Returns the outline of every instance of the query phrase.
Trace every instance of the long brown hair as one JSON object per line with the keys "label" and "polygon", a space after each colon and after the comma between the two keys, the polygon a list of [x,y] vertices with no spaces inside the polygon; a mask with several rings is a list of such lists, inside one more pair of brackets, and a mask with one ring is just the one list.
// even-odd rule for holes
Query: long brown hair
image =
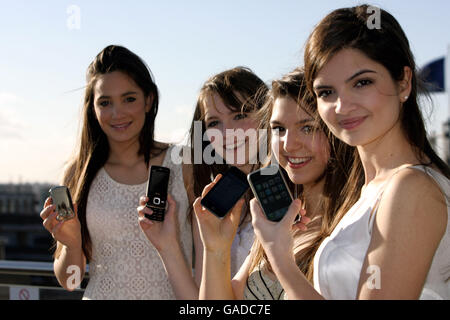
{"label": "long brown hair", "polygon": [[[110,149],[108,141],[98,122],[94,110],[94,87],[99,76],[110,72],[119,71],[129,76],[143,91],[145,98],[150,97],[152,102],[150,111],[146,113],[144,125],[140,133],[139,140],[140,146],[138,154],[143,156],[148,167],[151,154],[159,150],[154,141],[154,124],[158,109],[159,97],[158,90],[150,70],[143,60],[125,47],[110,45],[102,50],[91,63],[87,70],[85,94],[82,115],[82,126],[79,142],[78,151],[68,165],[63,178],[63,183],[68,186],[71,191],[73,199],[78,208],[78,216],[81,225],[82,245],[83,252],[88,261],[92,258],[92,245],[86,220],[86,208],[90,187],[97,173],[104,165],[108,158]],[[55,256],[59,256],[59,248],[56,249]]]}
{"label": "long brown hair", "polygon": [[[393,80],[400,81],[404,75],[404,67],[408,66],[412,72],[411,94],[401,108],[400,119],[402,130],[417,156],[424,165],[434,164],[446,177],[450,179],[450,170],[447,164],[436,154],[428,140],[422,115],[417,99],[419,92],[426,94],[425,88],[417,76],[416,65],[406,36],[401,27],[394,17],[380,8],[380,28],[368,28],[367,22],[372,11],[368,5],[361,5],[356,7],[337,9],[326,16],[314,29],[308,39],[305,49],[304,59],[305,65],[305,77],[310,94],[314,96],[313,82],[318,73],[335,54],[344,48],[349,49],[357,49],[371,59],[383,65],[389,72]],[[361,186],[363,182],[364,172],[359,155],[355,150],[355,159],[347,182],[343,188],[343,193],[347,197],[331,222],[328,229],[324,234],[323,238],[330,235],[345,214],[360,195]],[[425,162],[426,157],[430,160]]]}
{"label": "long brown hair", "polygon": [[[395,18],[385,10],[379,8],[380,18],[380,28],[368,28],[368,22],[371,17],[372,7],[366,4],[349,8],[337,9],[326,16],[315,28],[309,37],[305,49],[304,57],[305,67],[305,73],[308,89],[313,92],[312,88],[313,82],[319,72],[328,61],[338,52],[344,48],[358,50],[374,61],[378,62],[386,68],[394,81],[400,81],[404,76],[404,67],[408,66],[412,70],[411,92],[407,100],[401,108],[400,119],[401,126],[405,136],[414,150],[418,159],[421,159],[424,165],[435,164],[446,177],[450,177],[450,168],[434,151],[427,137],[423,117],[418,102],[418,93],[426,93],[425,87],[417,75],[416,66],[409,42],[403,30]],[[431,160],[426,163],[425,158]]]}
{"label": "long brown hair", "polygon": [[[295,231],[293,235],[294,239],[294,254],[295,260],[301,271],[307,276],[308,280],[312,281],[313,271],[313,258],[321,242],[329,233],[337,211],[343,207],[350,207],[358,199],[354,198],[347,201],[347,191],[344,187],[354,164],[356,151],[354,147],[348,146],[333,136],[318,115],[314,97],[310,95],[305,83],[304,72],[302,68],[297,68],[278,80],[273,80],[271,89],[268,93],[264,107],[258,113],[262,129],[266,129],[271,140],[270,120],[275,100],[284,97],[289,97],[296,101],[298,108],[302,108],[315,120],[317,128],[327,136],[330,149],[330,156],[326,167],[323,173],[317,180],[324,180],[324,186],[318,206],[320,213],[307,231]],[[252,261],[249,270],[249,274],[263,262],[268,271],[272,271],[270,264],[260,242],[255,240],[252,250]],[[285,176],[292,191],[297,187],[289,179],[285,170],[280,165],[280,169]],[[302,188],[300,184],[298,197],[302,198]],[[362,187],[362,178],[360,183]]]}
{"label": "long brown hair", "polygon": [[[254,73],[249,68],[243,67],[236,67],[231,69],[227,70],[213,76],[206,81],[200,90],[191,126],[190,133],[191,158],[193,165],[193,174],[194,178],[193,185],[193,192],[196,198],[201,195],[204,187],[211,182],[213,178],[218,174],[223,174],[230,166],[225,163],[218,163],[208,164],[204,163],[203,158],[201,163],[195,163],[194,158],[195,144],[202,143],[201,152],[203,153],[210,143],[209,141],[196,141],[194,126],[195,121],[201,121],[201,136],[202,138],[206,130],[205,117],[205,100],[216,93],[222,100],[225,106],[233,112],[252,113],[258,110],[263,106],[264,102],[263,98],[268,89],[266,84]],[[245,195],[247,208],[250,195],[250,191]],[[257,163],[254,166],[255,169],[261,165]],[[248,209],[245,213],[248,214]],[[241,219],[244,220],[245,216]]]}

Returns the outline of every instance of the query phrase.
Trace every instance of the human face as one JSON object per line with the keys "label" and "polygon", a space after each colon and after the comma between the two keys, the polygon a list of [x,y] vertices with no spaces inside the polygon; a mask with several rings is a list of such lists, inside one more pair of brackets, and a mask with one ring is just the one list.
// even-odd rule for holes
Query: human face
{"label": "human face", "polygon": [[229,109],[223,102],[218,94],[211,94],[206,97],[204,104],[205,126],[209,137],[214,149],[228,164],[240,167],[248,165],[251,159],[254,159],[256,152],[250,148],[250,143],[257,145],[252,141],[252,137],[256,138],[257,123],[252,117],[251,113],[236,112]]}
{"label": "human face", "polygon": [[323,132],[315,126],[315,120],[302,108],[297,105],[296,101],[289,97],[276,98],[274,102],[270,123],[272,135],[271,141],[272,149],[278,162],[286,171],[291,181],[297,184],[307,185],[316,183],[325,170],[329,157],[329,144],[327,138]]}
{"label": "human face", "polygon": [[101,75],[97,80],[94,87],[94,108],[97,119],[110,144],[116,143],[131,142],[139,141],[139,135],[144,125],[146,112],[150,111],[151,106],[150,101],[150,96],[146,99],[143,92],[131,78],[123,72],[117,71]]}
{"label": "human face", "polygon": [[397,82],[393,80],[388,70],[382,65],[369,58],[359,50],[353,49],[343,49],[330,59],[319,72],[313,83],[314,90],[317,100],[319,114],[332,132],[340,139],[350,145],[355,146],[367,145],[385,137],[388,133],[399,132],[400,126],[399,116],[401,108],[401,104],[410,93],[410,82],[406,81],[411,73],[405,72],[405,80]]}

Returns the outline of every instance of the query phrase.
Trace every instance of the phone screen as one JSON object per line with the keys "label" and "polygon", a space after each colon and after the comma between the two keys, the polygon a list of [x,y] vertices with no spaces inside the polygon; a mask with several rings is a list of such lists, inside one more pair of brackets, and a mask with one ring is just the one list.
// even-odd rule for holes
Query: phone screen
{"label": "phone screen", "polygon": [[261,175],[260,171],[257,171],[251,174],[249,178],[253,186],[253,190],[262,207],[264,212],[269,220],[273,221],[277,221],[281,220],[287,211],[292,201],[292,198],[279,170],[277,170],[276,174],[270,175]]}
{"label": "phone screen", "polygon": [[168,184],[169,180],[169,170],[163,170],[166,168],[152,166],[149,182],[148,191],[149,205],[163,209],[164,209],[166,205]]}
{"label": "phone screen", "polygon": [[74,217],[74,211],[70,194],[68,188],[64,186],[58,186],[50,189],[50,194],[52,198],[53,203],[56,207],[58,214],[56,218],[59,221],[68,220]]}
{"label": "phone screen", "polygon": [[201,201],[202,205],[218,216],[222,218],[233,208],[236,203],[248,189],[249,187],[245,174],[235,167],[231,167]]}

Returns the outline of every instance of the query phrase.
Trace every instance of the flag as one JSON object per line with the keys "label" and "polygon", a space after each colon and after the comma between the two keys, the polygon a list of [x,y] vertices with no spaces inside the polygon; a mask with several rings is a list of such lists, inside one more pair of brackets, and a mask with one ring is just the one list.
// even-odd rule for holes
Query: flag
{"label": "flag", "polygon": [[445,66],[444,64],[445,58],[443,57],[429,63],[422,68],[419,74],[419,76],[425,83],[426,88],[431,92],[445,92],[445,76],[444,78]]}

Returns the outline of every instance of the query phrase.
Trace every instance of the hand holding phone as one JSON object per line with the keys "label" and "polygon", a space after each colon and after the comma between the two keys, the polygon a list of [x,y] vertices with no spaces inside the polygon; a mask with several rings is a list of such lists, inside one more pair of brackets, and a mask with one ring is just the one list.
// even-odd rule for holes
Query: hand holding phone
{"label": "hand holding phone", "polygon": [[146,205],[154,212],[150,215],[145,213],[145,215],[148,219],[158,221],[163,221],[166,208],[168,189],[169,180],[170,174],[170,169],[165,167],[152,165],[150,169],[147,187],[147,196],[149,200]]}
{"label": "hand holding phone", "polygon": [[208,209],[201,204],[202,199],[206,197],[209,193],[224,177],[220,174],[215,177],[214,181],[209,184],[203,189],[202,196],[197,198],[194,202],[193,207],[197,220],[201,238],[204,248],[212,252],[222,252],[226,254],[231,246],[235,237],[237,229],[241,219],[242,208],[246,199],[242,198],[236,202],[229,212],[223,218],[219,218]]}

